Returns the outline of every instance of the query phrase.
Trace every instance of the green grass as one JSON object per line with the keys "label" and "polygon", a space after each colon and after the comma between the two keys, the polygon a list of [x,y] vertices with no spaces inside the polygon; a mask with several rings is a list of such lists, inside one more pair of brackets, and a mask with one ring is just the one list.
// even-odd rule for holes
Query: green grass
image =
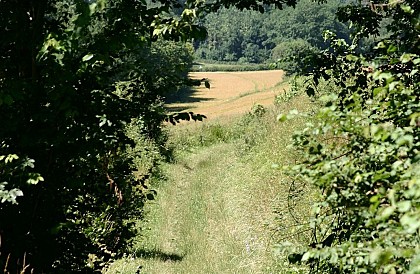
{"label": "green grass", "polygon": [[170,128],[170,144],[174,152],[174,158],[172,163],[163,164],[162,171],[167,177],[154,183],[158,192],[157,200],[145,206],[145,219],[138,222],[142,232],[137,238],[132,249],[125,258],[117,261],[110,267],[108,273],[136,273],[140,266],[142,273],[298,273],[299,267],[289,265],[283,254],[277,254],[272,250],[277,242],[284,240],[291,241],[297,245],[305,243],[305,233],[300,233],[302,227],[296,226],[296,218],[303,224],[309,213],[309,206],[314,197],[307,188],[299,188],[305,193],[297,199],[289,198],[293,180],[286,175],[281,166],[292,164],[300,158],[299,152],[289,147],[291,137],[294,131],[303,127],[306,121],[299,118],[281,123],[276,121],[276,114],[296,108],[302,111],[310,111],[313,106],[306,97],[298,97],[277,106],[275,110],[267,110],[263,116],[248,114],[243,117],[183,125]]}

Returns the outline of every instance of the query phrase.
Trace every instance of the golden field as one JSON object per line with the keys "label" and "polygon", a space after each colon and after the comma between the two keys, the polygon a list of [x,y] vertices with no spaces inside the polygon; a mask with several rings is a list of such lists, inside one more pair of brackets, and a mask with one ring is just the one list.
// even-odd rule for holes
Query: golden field
{"label": "golden field", "polygon": [[242,114],[250,110],[254,104],[259,104],[264,106],[268,106],[273,104],[276,95],[284,91],[287,87],[287,83],[283,83],[284,76],[284,72],[280,70],[272,70],[268,71],[232,72],[195,72],[190,74],[191,79],[201,79],[205,78],[209,79],[211,87],[210,89],[205,88],[204,85],[195,88],[189,91],[184,91],[178,99],[167,105],[168,109],[174,111],[190,111],[201,114],[206,115],[208,119],[219,118],[223,116],[230,116],[238,114]]}

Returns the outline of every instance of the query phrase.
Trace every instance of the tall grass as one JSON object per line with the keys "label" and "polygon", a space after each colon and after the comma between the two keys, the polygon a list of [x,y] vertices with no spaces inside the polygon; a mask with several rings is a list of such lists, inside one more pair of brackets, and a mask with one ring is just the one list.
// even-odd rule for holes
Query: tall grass
{"label": "tall grass", "polygon": [[[278,113],[296,109],[302,112],[308,112],[314,107],[306,96],[298,96],[286,101],[278,103],[275,109],[266,109],[256,106],[246,115],[201,123],[185,124],[169,128],[169,148],[173,150],[173,162],[161,166],[167,179],[154,182],[158,192],[158,199],[145,207],[145,220],[138,222],[143,234],[136,239],[134,246],[125,259],[115,262],[107,273],[141,273],[174,273],[295,273],[305,270],[298,267],[289,265],[284,254],[274,252],[273,248],[278,241],[287,240],[297,245],[306,243],[303,223],[309,214],[309,205],[313,199],[310,189],[293,181],[281,167],[300,160],[299,152],[289,147],[290,141],[294,131],[302,128],[307,121],[297,118],[280,124],[276,118]],[[299,197],[295,193],[297,188],[302,192]]]}

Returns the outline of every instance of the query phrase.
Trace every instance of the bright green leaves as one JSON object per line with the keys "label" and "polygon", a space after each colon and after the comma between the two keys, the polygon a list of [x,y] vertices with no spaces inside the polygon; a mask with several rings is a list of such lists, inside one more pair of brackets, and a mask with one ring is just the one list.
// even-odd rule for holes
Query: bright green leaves
{"label": "bright green leaves", "polygon": [[405,135],[399,136],[397,140],[396,138],[396,145],[401,146],[403,146],[412,147],[414,142],[414,137],[411,135],[407,134]]}
{"label": "bright green leaves", "polygon": [[410,5],[403,4],[402,6],[401,4],[401,9],[406,13],[410,14],[414,14],[415,11],[413,9]]}
{"label": "bright green leaves", "polygon": [[96,116],[99,120],[99,127],[102,127],[106,125],[108,126],[112,126],[113,123],[108,119],[107,118],[106,114],[102,115],[98,115]]}
{"label": "bright green leaves", "polygon": [[[355,52],[355,45],[347,45],[330,33],[326,33],[332,39],[333,49],[324,53],[325,62],[321,62],[319,70],[313,72],[314,80],[311,87],[321,96],[317,98],[321,106],[315,117],[318,123],[311,126],[297,135],[294,140],[298,150],[304,152],[304,162],[292,168],[296,177],[317,186],[322,194],[319,202],[314,207],[311,224],[314,236],[311,246],[303,250],[301,261],[307,262],[311,273],[408,273],[415,273],[419,268],[420,239],[416,236],[420,230],[420,169],[419,165],[420,139],[420,92],[420,57],[418,53],[418,29],[413,27],[420,11],[406,8],[400,2],[387,8],[392,9],[389,20],[393,22],[389,27],[391,37],[400,37],[401,33],[405,33],[407,40],[390,39],[384,40],[367,56]],[[375,33],[370,31],[381,17],[379,13],[368,19],[367,15],[373,13],[365,7],[350,7],[344,11],[345,18],[355,21],[364,36]],[[319,89],[324,71],[334,85]],[[327,235],[337,235],[330,244],[326,245]],[[404,5],[414,6],[415,0],[406,0]],[[285,120],[286,116],[281,114],[280,119]]]}
{"label": "bright green leaves", "polygon": [[405,64],[406,63],[413,61],[415,65],[416,63],[418,64],[420,59],[415,54],[411,54],[405,53],[401,55],[400,59],[401,63]]}
{"label": "bright green leaves", "polygon": [[405,229],[406,233],[412,234],[418,232],[418,231],[420,227],[420,221],[419,212],[414,212],[416,213],[408,213],[404,214],[400,220],[402,227]]}
{"label": "bright green leaves", "polygon": [[94,54],[88,54],[82,57],[82,61],[85,62],[91,60],[94,56]]}
{"label": "bright green leaves", "polygon": [[64,65],[63,60],[65,54],[68,49],[69,51],[69,45],[65,42],[67,41],[58,40],[55,34],[50,33],[46,38],[42,46],[37,55],[37,60],[40,61],[45,61],[50,55],[54,57],[56,62],[62,66]]}
{"label": "bright green leaves", "polygon": [[383,265],[389,262],[392,256],[393,256],[393,252],[392,252],[389,250],[378,248],[376,249],[374,249],[370,254],[369,258],[371,263],[373,263],[379,265]]}
{"label": "bright green leaves", "polygon": [[[9,202],[13,204],[18,204],[17,198],[25,195],[21,189],[25,183],[29,185],[35,185],[44,180],[44,178],[38,173],[28,172],[27,169],[30,168],[34,168],[34,160],[26,158],[21,158],[15,154],[8,154],[4,155],[0,155],[0,199],[1,203]],[[8,190],[8,185],[16,186]]]}
{"label": "bright green leaves", "polygon": [[286,114],[280,114],[277,116],[277,120],[281,122],[285,122],[288,118]]}
{"label": "bright green leaves", "polygon": [[406,212],[410,210],[412,206],[412,202],[409,200],[404,200],[406,201],[401,201],[396,204],[397,208],[399,212]]}
{"label": "bright green leaves", "polygon": [[12,162],[14,160],[16,160],[20,158],[15,154],[10,154],[8,155],[0,155],[0,161],[4,161],[5,163],[6,164]]}
{"label": "bright green leaves", "polygon": [[28,176],[29,177],[27,181],[28,184],[35,185],[39,183],[40,182],[44,181],[44,179],[40,174],[36,173],[29,173]]}
{"label": "bright green leaves", "polygon": [[378,218],[379,216],[379,220],[385,220],[389,219],[390,216],[394,213],[396,209],[395,206],[389,206],[385,208],[381,211],[380,212]]}
{"label": "bright green leaves", "polygon": [[7,183],[8,182],[0,182],[0,202],[2,203],[9,202],[13,204],[17,204],[17,200],[16,199],[21,196],[23,196],[23,192],[20,190],[16,188],[15,188],[8,190],[6,189]]}

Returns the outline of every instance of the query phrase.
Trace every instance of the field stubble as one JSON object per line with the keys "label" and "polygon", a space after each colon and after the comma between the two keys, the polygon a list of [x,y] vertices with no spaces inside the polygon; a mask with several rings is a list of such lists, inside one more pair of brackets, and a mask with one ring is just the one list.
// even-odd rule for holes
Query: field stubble
{"label": "field stubble", "polygon": [[195,88],[187,95],[183,94],[177,99],[172,100],[167,106],[169,109],[189,111],[206,115],[209,120],[223,116],[230,116],[238,114],[243,114],[250,110],[254,104],[259,104],[264,106],[268,106],[272,105],[276,96],[288,88],[287,82],[284,81],[285,73],[280,70],[272,70],[268,71],[232,72],[195,72],[190,74],[191,78],[196,79],[208,78],[212,88],[208,89],[203,86]]}

